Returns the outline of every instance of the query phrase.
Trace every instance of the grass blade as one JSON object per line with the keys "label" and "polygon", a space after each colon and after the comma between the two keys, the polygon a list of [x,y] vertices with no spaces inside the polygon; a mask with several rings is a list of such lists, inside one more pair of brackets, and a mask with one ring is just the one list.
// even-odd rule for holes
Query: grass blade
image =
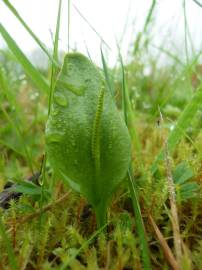
{"label": "grass blade", "polygon": [[[127,174],[128,178],[128,186],[130,191],[133,207],[134,208],[135,220],[137,228],[141,253],[143,264],[144,269],[149,270],[151,269],[151,265],[149,251],[148,245],[146,237],[145,229],[140,207],[138,197],[138,189],[133,178],[132,167],[132,163],[129,169]],[[128,125],[129,120],[128,115],[128,107],[129,103],[127,99],[127,91],[125,73],[123,62],[121,55],[119,50],[119,55],[121,63],[122,75],[122,88],[123,94],[122,92],[123,105],[124,115],[126,124]],[[134,140],[134,138],[131,139]]]}
{"label": "grass blade", "polygon": [[70,50],[70,14],[71,16],[70,9],[70,0],[68,0],[68,53]]}
{"label": "grass blade", "polygon": [[[60,28],[61,14],[62,0],[59,1],[58,11],[56,27],[56,29],[54,41],[53,57],[54,61],[58,62],[58,50],[59,36]],[[54,89],[55,77],[57,69],[54,65],[52,65],[51,70],[51,74],[50,91],[49,96],[48,111],[48,115],[50,114],[52,101],[53,89]]]}
{"label": "grass blade", "polygon": [[151,269],[151,265],[149,251],[148,245],[146,237],[145,229],[143,220],[139,203],[137,192],[137,188],[134,183],[136,183],[135,182],[132,175],[132,168],[130,168],[128,172],[128,184],[132,200],[135,217],[135,221],[136,223],[139,240],[140,247],[144,268],[145,270],[149,270]]}
{"label": "grass blade", "polygon": [[40,73],[31,63],[21,50],[16,43],[9,34],[1,23],[0,24],[0,33],[1,33],[9,48],[15,56],[19,62],[23,67],[27,75],[31,78],[33,82],[38,88],[46,93],[50,92],[49,91],[49,86]]}
{"label": "grass blade", "polygon": [[106,82],[108,88],[112,96],[113,96],[115,92],[114,89],[113,81],[111,80],[108,67],[103,53],[102,48],[101,46],[101,56],[103,68]]}
{"label": "grass blade", "polygon": [[23,136],[19,126],[15,123],[5,110],[3,107],[3,106],[0,105],[0,108],[2,112],[7,120],[11,125],[15,131],[20,140],[21,140],[24,151],[23,155],[24,154],[26,156],[28,164],[29,164],[29,167],[32,173],[34,172],[32,163],[32,159],[30,153],[30,152],[24,142]]}
{"label": "grass blade", "polygon": [[[189,127],[192,120],[201,106],[202,102],[202,86],[200,86],[196,91],[191,100],[186,106],[184,110],[178,120],[174,128],[170,133],[168,139],[168,151],[171,153],[174,149],[177,144],[180,140],[183,134],[185,134],[186,129]],[[165,154],[163,148],[157,156],[151,168],[152,174],[156,173],[158,163],[165,158]]]}
{"label": "grass blade", "polygon": [[198,6],[202,8],[202,4],[197,0],[193,0]]}
{"label": "grass blade", "polygon": [[[14,131],[15,129],[16,134],[19,138],[22,144],[24,152],[23,150],[24,157],[25,155],[30,168],[33,174],[33,167],[31,154],[28,147],[26,146],[21,129],[19,124],[13,120],[3,107],[1,103],[0,108],[3,114],[7,120],[13,128]],[[0,67],[0,89],[1,89],[9,104],[12,106],[11,98],[9,95],[9,88],[7,84],[7,81],[4,74],[3,70]],[[15,149],[14,151],[16,151]]]}
{"label": "grass blade", "polygon": [[96,34],[100,39],[106,46],[111,52],[111,49],[109,45],[105,41],[95,28],[90,23],[80,11],[73,3],[73,6],[78,13],[81,17],[87,24]]}
{"label": "grass blade", "polygon": [[140,31],[138,35],[135,43],[134,54],[136,54],[139,50],[142,39],[144,35],[147,36],[146,34],[148,33],[148,29],[151,21],[152,21],[152,17],[155,9],[156,4],[156,0],[152,0],[152,3],[148,11],[144,25],[143,30],[141,33]]}
{"label": "grass blade", "polygon": [[133,152],[135,153],[136,159],[135,157],[138,167],[141,168],[141,171],[144,172],[142,154],[141,147],[141,143],[135,128],[134,129],[135,121],[134,112],[132,108],[131,103],[129,96],[127,84],[126,85],[125,71],[122,56],[120,52],[120,49],[117,43],[119,53],[119,57],[121,65],[122,79],[122,106],[124,113],[125,120],[128,127],[129,131],[132,141]]}
{"label": "grass blade", "polygon": [[13,248],[12,247],[11,243],[6,233],[6,231],[4,227],[4,225],[2,221],[2,218],[0,218],[0,234],[2,238],[2,241],[3,239],[7,250],[7,251],[9,263],[12,270],[16,270],[18,269],[16,261],[16,259]]}
{"label": "grass blade", "polygon": [[[54,40],[53,59],[56,62],[58,62],[58,52],[59,36],[60,28],[61,14],[62,0],[59,1],[58,9],[56,27],[55,36]],[[48,116],[50,115],[51,109],[52,100],[55,83],[56,76],[57,72],[57,67],[52,63],[51,69],[50,88],[48,106]],[[41,194],[40,207],[42,210],[44,199],[44,184],[46,180],[46,167],[47,157],[46,152],[42,163],[42,178],[40,183],[42,188],[41,189]],[[40,222],[41,224],[42,217],[42,213],[40,216]]]}
{"label": "grass blade", "polygon": [[48,50],[45,46],[40,40],[34,33],[26,23],[15,8],[8,0],[3,0],[4,3],[14,15],[20,22],[21,24],[27,31],[36,42],[39,46],[45,53],[48,57],[51,62],[56,66],[58,66],[58,65],[57,61],[54,60]]}

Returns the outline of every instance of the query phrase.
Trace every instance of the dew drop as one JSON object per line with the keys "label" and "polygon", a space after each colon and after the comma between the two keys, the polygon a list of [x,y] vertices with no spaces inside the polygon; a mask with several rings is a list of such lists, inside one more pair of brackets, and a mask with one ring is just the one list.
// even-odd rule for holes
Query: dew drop
{"label": "dew drop", "polygon": [[55,132],[54,133],[52,132],[46,134],[46,139],[47,143],[56,143],[61,142],[61,141],[63,137],[63,133]]}
{"label": "dew drop", "polygon": [[84,85],[78,85],[78,82],[74,81],[76,82],[71,82],[70,84],[69,80],[70,79],[66,76],[62,74],[58,80],[57,85],[59,88],[62,87],[78,96],[83,96],[85,94],[86,86]]}
{"label": "dew drop", "polygon": [[57,92],[54,94],[54,99],[57,104],[61,106],[66,107],[68,104],[66,97],[61,93]]}
{"label": "dew drop", "polygon": [[59,111],[55,109],[52,111],[52,115],[54,116],[58,115]]}
{"label": "dew drop", "polygon": [[85,83],[89,83],[91,80],[92,79],[86,78],[85,81]]}
{"label": "dew drop", "polygon": [[78,165],[78,161],[76,160],[74,160],[74,165],[77,166]]}
{"label": "dew drop", "polygon": [[72,146],[75,147],[76,146],[76,142],[73,140],[72,142]]}
{"label": "dew drop", "polygon": [[67,63],[67,66],[66,67],[68,71],[73,69],[73,65],[71,63]]}
{"label": "dew drop", "polygon": [[110,142],[108,146],[108,149],[111,150],[112,148],[112,143]]}

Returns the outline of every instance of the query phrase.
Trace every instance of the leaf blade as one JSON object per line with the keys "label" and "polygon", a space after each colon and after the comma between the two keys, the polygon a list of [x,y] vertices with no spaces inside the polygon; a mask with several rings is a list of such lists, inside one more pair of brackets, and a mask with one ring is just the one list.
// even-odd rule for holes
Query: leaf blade
{"label": "leaf blade", "polygon": [[31,63],[18,46],[17,44],[12,38],[2,24],[0,22],[0,32],[2,36],[6,42],[9,48],[15,56],[19,62],[23,67],[26,73],[32,80],[35,85],[41,90],[47,94],[49,91],[49,86],[47,82],[44,79],[39,72]]}

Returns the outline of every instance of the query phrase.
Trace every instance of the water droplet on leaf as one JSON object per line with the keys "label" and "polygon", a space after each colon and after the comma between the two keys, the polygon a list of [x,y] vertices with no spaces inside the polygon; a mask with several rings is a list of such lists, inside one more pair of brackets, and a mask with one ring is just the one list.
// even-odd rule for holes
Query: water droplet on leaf
{"label": "water droplet on leaf", "polygon": [[55,109],[52,111],[52,115],[54,116],[58,115],[59,111]]}
{"label": "water droplet on leaf", "polygon": [[63,133],[59,132],[54,132],[56,133],[51,132],[49,133],[47,133],[46,136],[46,142],[49,143],[54,143],[61,142],[61,141],[63,137]]}
{"label": "water droplet on leaf", "polygon": [[57,104],[61,106],[66,107],[68,104],[66,97],[61,93],[57,92],[54,94],[54,99]]}
{"label": "water droplet on leaf", "polygon": [[77,166],[78,165],[78,161],[76,160],[74,160],[74,165]]}
{"label": "water droplet on leaf", "polygon": [[85,93],[86,87],[83,85],[76,85],[78,84],[77,82],[73,82],[69,83],[68,77],[67,77],[64,75],[60,75],[60,76],[57,83],[58,83],[58,86],[64,88],[69,91],[70,91],[78,96],[83,96]]}
{"label": "water droplet on leaf", "polygon": [[88,77],[86,80],[85,78],[85,82],[88,83],[91,81]]}

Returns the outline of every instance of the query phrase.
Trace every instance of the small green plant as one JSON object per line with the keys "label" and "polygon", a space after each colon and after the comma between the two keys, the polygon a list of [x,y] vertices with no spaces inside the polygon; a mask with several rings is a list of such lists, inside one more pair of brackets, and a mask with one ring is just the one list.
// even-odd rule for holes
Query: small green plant
{"label": "small green plant", "polygon": [[75,190],[83,194],[88,200],[95,210],[98,227],[102,227],[106,222],[106,211],[112,194],[118,185],[124,178],[128,169],[131,157],[131,148],[130,137],[126,126],[114,103],[110,93],[107,87],[105,87],[104,81],[100,72],[86,57],[78,53],[70,53],[65,57],[62,69],[57,79],[53,95],[51,111],[47,124],[46,131],[46,147],[48,156],[51,164],[55,171]]}
{"label": "small green plant", "polygon": [[194,175],[193,171],[192,170],[187,164],[186,162],[180,162],[176,167],[173,174],[173,178],[176,188],[177,193],[177,197],[178,201],[184,201],[188,199],[192,199],[192,198],[196,197],[198,191],[200,187],[199,186],[196,182],[190,180]]}

